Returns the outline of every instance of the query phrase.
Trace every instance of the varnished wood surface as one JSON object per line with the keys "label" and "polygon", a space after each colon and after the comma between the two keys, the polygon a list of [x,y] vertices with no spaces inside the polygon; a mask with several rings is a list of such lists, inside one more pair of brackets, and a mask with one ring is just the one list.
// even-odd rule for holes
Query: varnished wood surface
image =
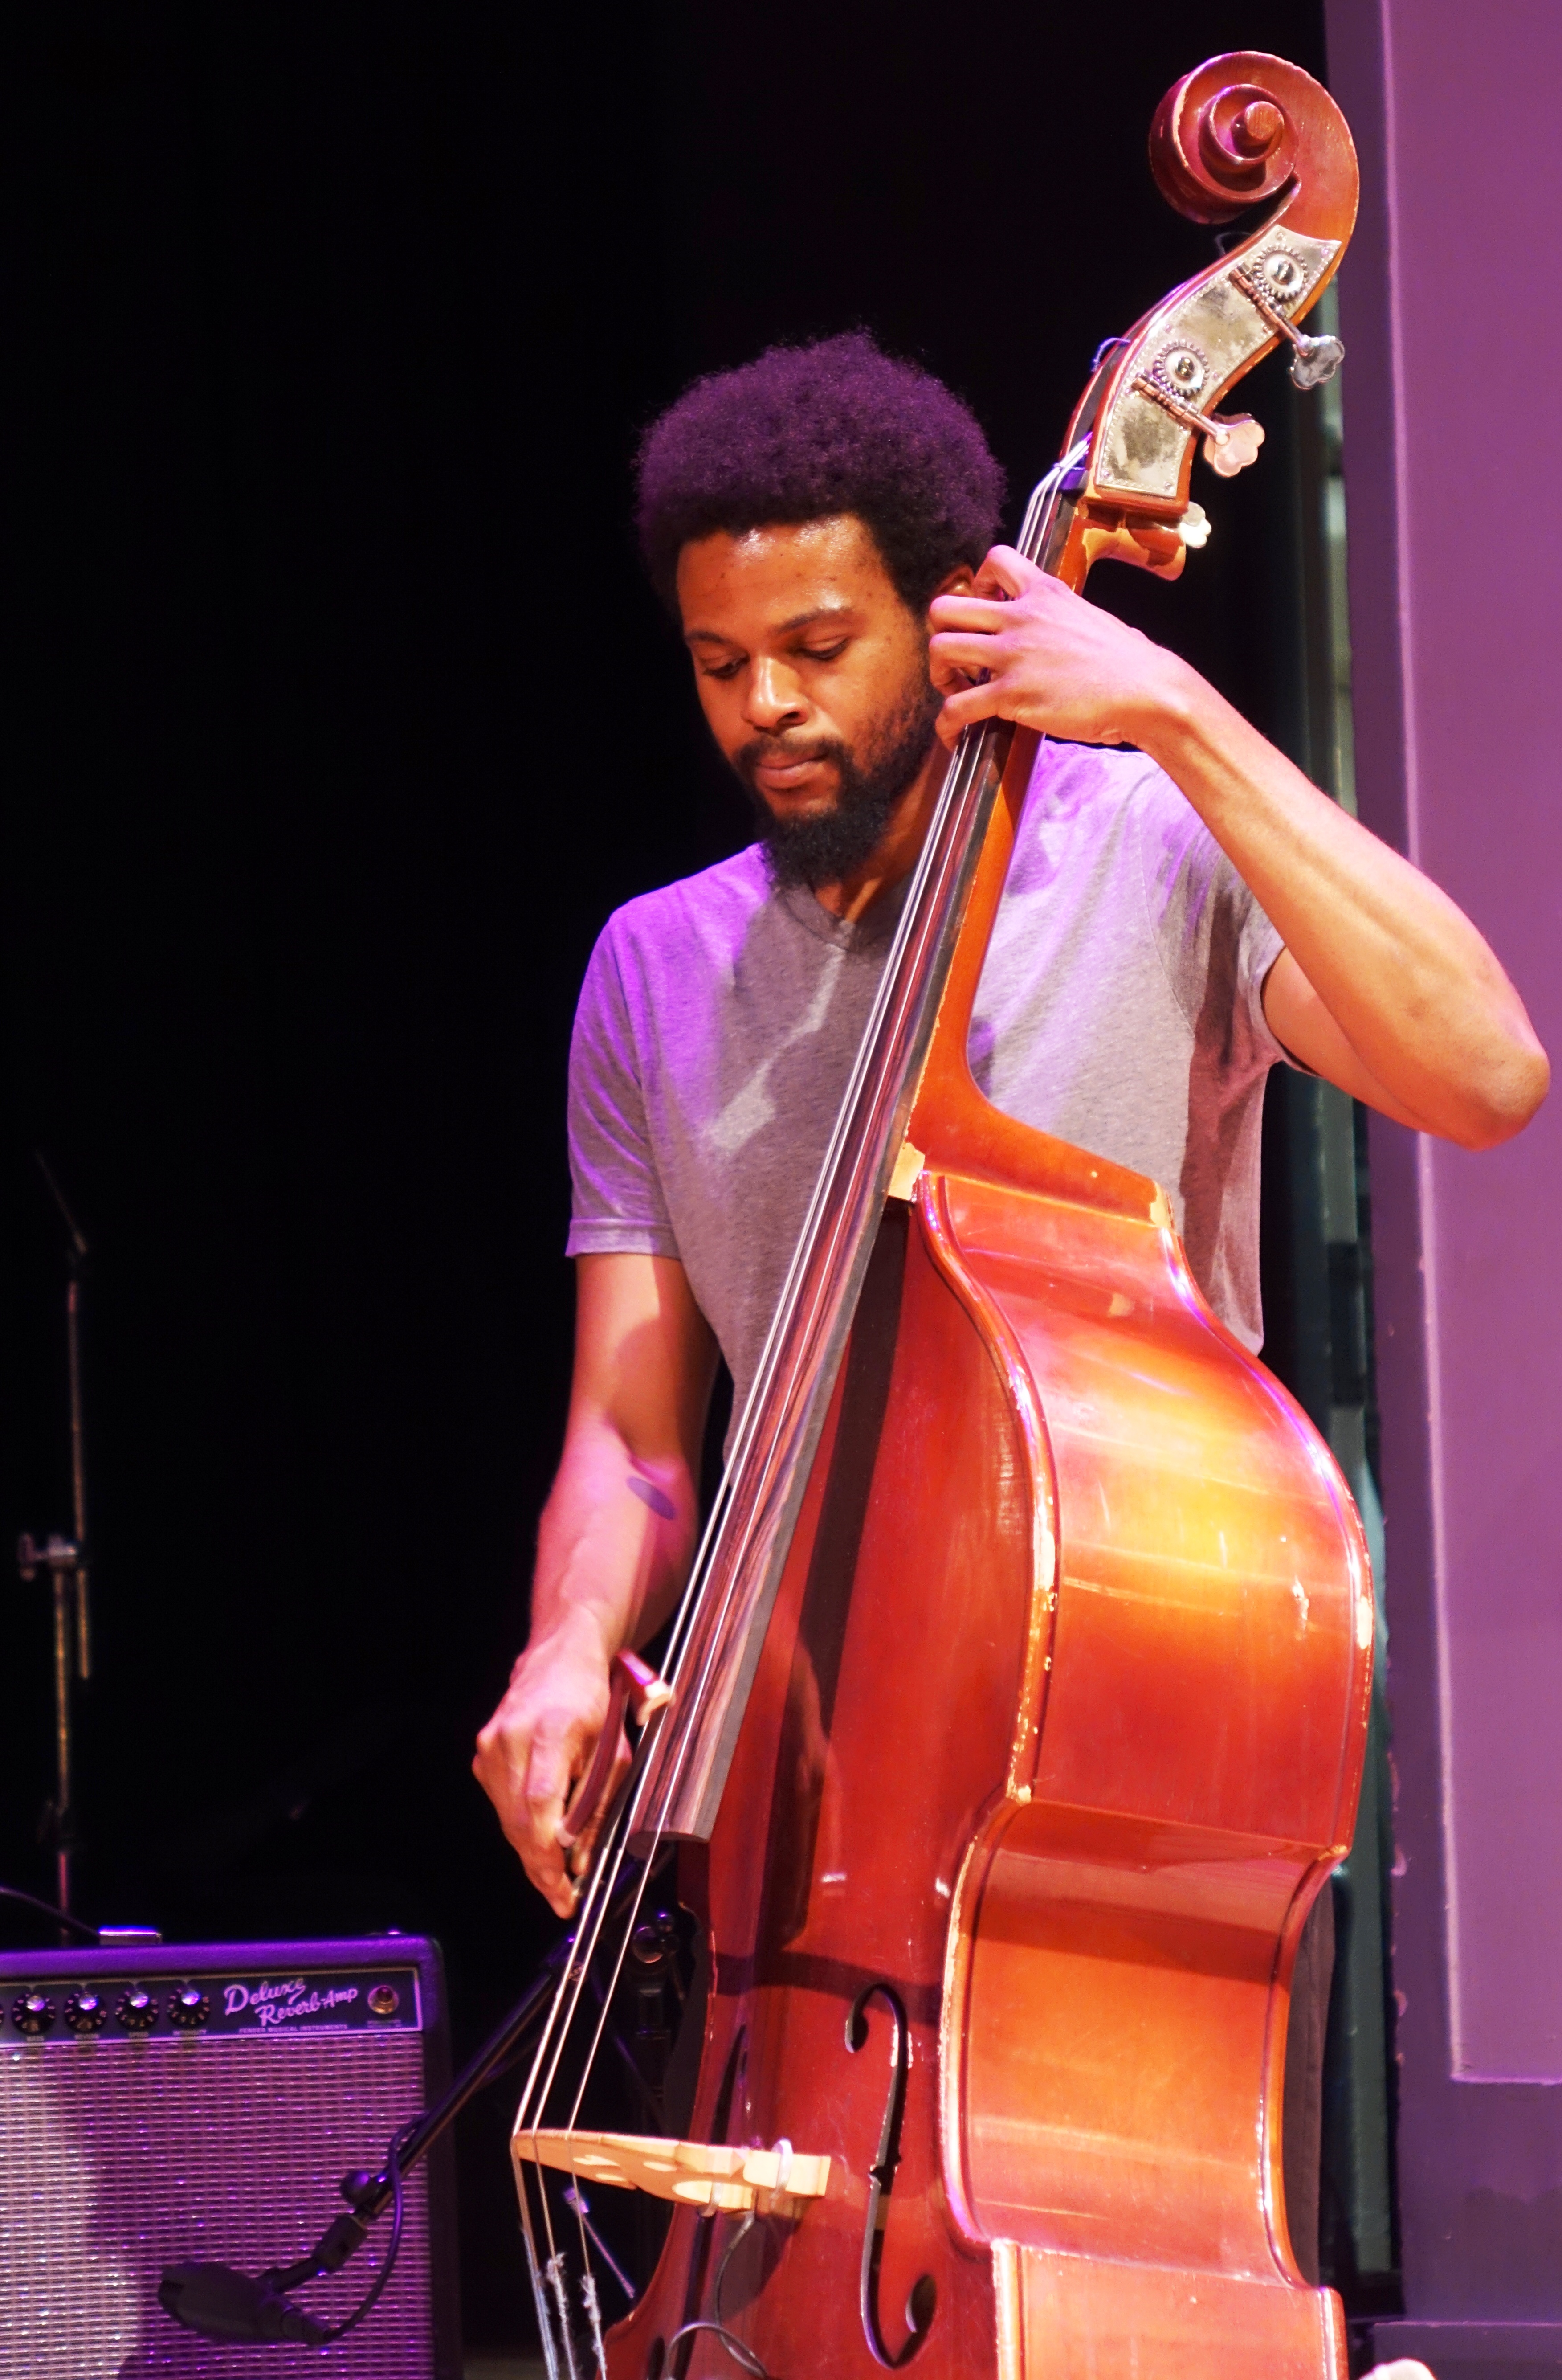
{"label": "varnished wood surface", "polygon": [[[1299,2278],[1284,2230],[1278,2119],[1289,1971],[1309,1897],[1350,1836],[1372,1656],[1370,1589],[1359,1524],[1329,1457],[1290,1400],[1205,1311],[1168,1230],[939,1172],[930,1161],[913,1214],[888,1220],[755,1689],[706,1884],[717,1967],[694,2136],[796,2146],[831,2157],[830,2194],[794,2225],[756,2234],[729,2267],[722,2313],[776,2374],[875,2371],[855,2311],[862,2221],[888,2075],[889,2019],[870,2007],[868,2048],[849,2054],[843,2028],[857,1992],[882,1980],[902,1996],[914,2042],[902,2161],[888,2207],[880,2294],[891,2346],[912,2283],[931,2272],[939,2303],[916,2366],[930,2375],[1034,2368],[1062,2307],[1082,2372],[1178,2373],[1242,2339],[1297,2379],[1332,2366],[1334,2311]],[[708,2308],[712,2274],[732,2230],[680,2213],[651,2291],[612,2342],[613,2380],[648,2371],[656,2341]],[[692,2340],[691,2373],[719,2372],[720,2349]]]}

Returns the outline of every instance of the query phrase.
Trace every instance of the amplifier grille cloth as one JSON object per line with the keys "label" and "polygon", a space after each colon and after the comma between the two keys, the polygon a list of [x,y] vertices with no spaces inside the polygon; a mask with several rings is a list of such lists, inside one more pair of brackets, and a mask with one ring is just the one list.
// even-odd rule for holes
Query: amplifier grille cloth
{"label": "amplifier grille cloth", "polygon": [[[326,2350],[208,2342],[177,2327],[156,2305],[155,2286],[166,2262],[219,2261],[251,2274],[305,2252],[343,2204],[337,2184],[349,2168],[376,2164],[393,2130],[423,2104],[422,2036],[412,2029],[381,2034],[10,2043],[0,2056],[0,2373],[6,2380],[132,2380],[153,2374],[222,2380],[331,2372],[362,2380],[426,2380],[432,2370],[426,2179],[420,2168],[409,2179],[404,2239],[393,2282],[361,2327]],[[301,2291],[301,2301],[322,2320],[341,2319],[363,2293],[390,2234],[388,2212],[346,2270]]]}

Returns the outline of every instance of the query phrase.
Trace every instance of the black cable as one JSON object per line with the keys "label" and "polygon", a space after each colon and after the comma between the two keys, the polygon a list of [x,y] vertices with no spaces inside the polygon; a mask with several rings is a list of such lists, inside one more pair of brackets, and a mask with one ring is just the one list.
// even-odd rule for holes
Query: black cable
{"label": "black cable", "polygon": [[686,2323],[668,2339],[666,2352],[670,2362],[672,2351],[684,2338],[701,2332],[712,2335],[730,2356],[755,2380],[774,2380],[758,2356],[727,2326],[724,2317],[722,2293],[728,2267],[758,2219],[752,2210],[745,2217],[724,2251],[717,2269],[712,2293],[713,2319],[696,2320]]}
{"label": "black cable", "polygon": [[728,2269],[735,2255],[754,2228],[757,2219],[755,2210],[750,2209],[727,2245],[716,2271],[712,2292],[712,2308],[718,2323],[725,2323],[722,2293]]}
{"label": "black cable", "polygon": [[24,1906],[55,1925],[68,1929],[79,1938],[95,1946],[101,1941],[99,1929],[53,1904],[19,1888],[0,1884],[0,1898]]}
{"label": "black cable", "polygon": [[755,2380],[774,2380],[768,2368],[747,2345],[723,2325],[714,2320],[704,2319],[687,2322],[672,2334],[667,2342],[667,2355],[683,2340],[696,2334],[708,2334],[715,2337],[720,2346]]}
{"label": "black cable", "polygon": [[401,2242],[404,2218],[405,2194],[399,2163],[400,2154],[415,2125],[416,2119],[394,2134],[386,2155],[384,2170],[393,2192],[392,2228],[383,2260],[369,2287],[357,2309],[340,2324],[327,2330],[325,2344],[340,2338],[358,2325],[373,2308],[392,2277]]}

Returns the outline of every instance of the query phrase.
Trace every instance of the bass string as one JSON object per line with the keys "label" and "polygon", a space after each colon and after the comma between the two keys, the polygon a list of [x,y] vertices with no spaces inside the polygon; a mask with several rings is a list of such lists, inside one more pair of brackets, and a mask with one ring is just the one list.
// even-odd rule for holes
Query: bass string
{"label": "bass string", "polygon": [[[607,1910],[617,1884],[644,1796],[645,1757],[651,1747],[648,1735],[638,1747],[634,1791],[605,1851],[610,1854],[598,1864],[595,1887],[583,1911],[574,1974],[556,2000],[516,2121],[525,2122],[529,2101],[532,2131],[536,2133],[579,2014],[580,1994],[599,1953]],[[551,2370],[557,2367],[551,2337],[555,2310],[549,2293],[558,2300],[558,2319],[565,2330],[561,2341],[571,2380],[575,2378],[574,2342],[568,2335],[568,2301],[540,2159],[532,2159],[548,2244],[547,2281],[538,2265],[527,2193],[523,2184],[523,2207],[535,2297]],[[613,1961],[612,1972],[580,2070],[580,2079],[565,2120],[566,2133],[575,2130],[583,2099],[600,2050],[604,2031],[649,1876],[649,1864],[643,1866]],[[584,2285],[589,2292],[593,2261],[579,2198],[579,2177],[572,2163]],[[708,1674],[720,1655],[720,1627],[703,1666]],[[674,1787],[683,1764],[685,1746],[679,1745],[673,1764]],[[763,1508],[750,1514],[746,1539],[763,1518]],[[657,1827],[650,1857],[664,1832]]]}
{"label": "bass string", "polygon": [[[960,858],[962,837],[949,830],[978,782],[990,735],[985,725],[964,731],[946,773],[935,815],[796,1246],[670,1640],[668,1665],[680,1706],[689,1708],[682,1670],[720,1554],[727,1589],[708,1640],[693,1706],[696,1706],[724,1650],[721,1630],[765,1504],[756,1497],[735,1548],[720,1543],[774,1395],[782,1350],[796,1323],[795,1307],[810,1274],[817,1281],[826,1229],[841,1215],[835,1182],[848,1140],[863,1150],[858,1114],[866,1082],[895,1020],[903,1026],[905,1009],[924,993],[926,957],[946,921],[939,913]],[[660,1712],[640,1737],[628,1782],[587,1887],[573,1954],[561,1977],[517,2109],[516,2127],[536,2136],[571,2033],[640,1812],[651,1750],[666,1721]],[[658,1851],[667,1837],[660,1818],[654,1828],[565,2128],[574,2131]],[[1071,449],[1034,489],[1016,544],[1033,561],[1045,551],[1059,505],[1063,481],[1088,453],[1088,436]],[[521,2195],[530,2271],[552,2377],[551,2319],[524,2187]],[[684,1727],[670,1755],[671,1779],[660,1797],[665,1810],[689,1755],[690,1734]],[[540,2161],[534,2160],[550,2252],[557,2253]],[[582,2223],[582,2255],[590,2262]]]}
{"label": "bass string", "polygon": [[[930,833],[841,1108],[744,1415],[670,1643],[668,1658],[681,1708],[697,1707],[708,1676],[692,1700],[682,1692],[681,1660],[719,1555],[729,1586],[710,1637],[719,1658],[722,1622],[756,1529],[764,1515],[764,1500],[756,1495],[743,1536],[732,1549],[719,1542],[770,1402],[785,1339],[796,1320],[793,1310],[808,1278],[829,1280],[829,1268],[818,1263],[823,1228],[842,1229],[842,1207],[835,1179],[843,1149],[854,1147],[860,1170],[872,1157],[872,1130],[865,1135],[858,1111],[866,1081],[880,1069],[884,1043],[896,1038],[885,1028],[898,1002],[902,1014],[922,997],[928,948],[942,930],[950,878],[959,862],[963,835],[943,832],[971,798],[987,755],[983,729],[967,730],[946,775]],[[1033,560],[1044,551],[1055,518],[1062,482],[1089,451],[1087,437],[1072,447],[1033,492],[1017,540],[1018,549]],[[926,880],[941,868],[942,880],[929,896]],[[774,1468],[776,1449],[771,1447],[766,1467]]]}
{"label": "bass string", "polygon": [[[746,1402],[742,1428],[723,1476],[701,1551],[684,1597],[675,1637],[680,1657],[673,1679],[682,1690],[682,1655],[686,1647],[697,1603],[711,1576],[713,1540],[725,1522],[763,1414],[777,1362],[788,1301],[784,1292],[750,1397]],[[871,1061],[874,1047],[897,988],[908,998],[918,989],[905,980],[905,971],[895,964],[898,953],[892,952],[883,986],[840,1112],[830,1148],[816,1186],[813,1207],[816,1210],[829,1195],[833,1159],[853,1127],[855,1094]],[[578,1953],[561,1980],[560,1999],[567,1996],[577,2005],[580,1983],[571,1991],[569,1979],[594,1958],[610,1887],[621,1873],[632,1825],[612,1827],[611,1833],[619,1839],[611,1860],[599,1864],[582,1916],[583,1932],[588,1928],[590,1938],[584,1961]],[[1021,550],[1034,553],[1043,548],[1055,514],[1061,480],[1082,459],[1087,442],[1082,442],[1057,465],[1033,493],[1021,534]],[[939,819],[947,818],[962,792],[968,792],[971,765],[978,755],[970,747],[980,741],[980,730],[967,731],[953,759],[940,795]],[[937,928],[923,886],[916,884],[897,940],[908,945],[921,924],[925,941]],[[627,1820],[638,1815],[647,1740],[643,1738],[635,1765],[639,1772],[627,1806],[620,1804]],[[920,874],[930,874],[940,856],[948,860],[945,839],[934,832]],[[806,1266],[811,1234],[806,1223],[791,1266],[793,1277]],[[742,1547],[752,1537],[753,1517],[738,1548],[739,1559],[728,1568],[729,1599],[740,1570]],[[702,1692],[713,1659],[720,1657],[720,1627],[707,1651],[706,1675],[697,1682]],[[683,1744],[673,1748],[673,1776],[682,1768]],[[651,1858],[665,1836],[660,1825],[652,1835]],[[546,2036],[539,2047],[539,2065],[546,2059]],[[812,1208],[808,1222],[818,1221]],[[556,2071],[556,2061],[550,2061],[551,2071]],[[679,1702],[687,1701],[680,1690]]]}
{"label": "bass string", "polygon": [[[575,1941],[548,2012],[517,2109],[516,2129],[537,2133],[579,2009],[580,1998],[599,1950],[644,1792],[646,1765],[661,1715],[656,1714],[636,1747],[626,1792],[621,1792],[609,1822],[601,1857],[593,1864],[580,1907]],[[568,2129],[573,2129],[601,2038],[606,2015],[644,1900],[656,1856],[654,1848],[641,1865],[613,1967],[613,1973],[572,2108]]]}
{"label": "bass string", "polygon": [[[528,2266],[550,2380],[577,2380],[574,2343],[568,2329],[567,2298],[561,2289],[557,2307],[550,2302],[549,2277],[561,2269],[561,2254],[553,2227],[544,2167],[536,2153],[541,2118],[579,2008],[579,2000],[599,1946],[611,1899],[608,1879],[622,1870],[622,1838],[630,1819],[626,1808],[609,1831],[621,1839],[616,1857],[599,1865],[587,1891],[575,1949],[554,1998],[517,2110],[515,2129],[530,2131],[534,2154],[528,2161],[535,2182],[548,2249],[546,2265],[539,2259],[533,2228],[527,2174],[519,2170],[517,2183]],[[652,1869],[648,1861],[637,1881],[614,1967],[564,2131],[572,2135],[600,2044],[603,2029]],[[583,2274],[594,2279],[578,2168],[572,2160],[570,2168]],[[561,2373],[554,2340],[557,2323],[566,2370]],[[589,1941],[582,1951],[580,1937],[589,1931]],[[528,2101],[532,2101],[531,2123],[526,2124]],[[567,2010],[563,2005],[563,1987],[569,1986]]]}
{"label": "bass string", "polygon": [[[578,1924],[576,1951],[562,1979],[524,2091],[515,2123],[521,2123],[531,2103],[531,2131],[540,2131],[540,2114],[555,2082],[588,1969],[600,1947],[600,1934],[614,1887],[620,1875],[641,1801],[651,1729],[636,1748],[636,1772],[628,1799],[620,1805],[616,1822],[610,1829],[612,1852],[596,1864]],[[874,1019],[870,1019],[854,1069],[817,1186],[809,1218],[815,1232],[805,1226],[793,1262],[793,1276],[807,1268],[808,1257],[819,1256],[819,1241],[827,1228],[836,1228],[836,1199],[829,1198],[840,1155],[849,1141],[863,1137],[852,1129],[862,1089],[898,991],[902,1010],[916,997],[928,943],[938,934],[938,902],[924,897],[907,903],[907,921],[902,921],[902,942],[908,945],[918,937],[923,948],[897,969],[891,955]],[[798,1305],[798,1285],[788,1280],[791,1300],[783,1294],[750,1400],[746,1401],[737,1441],[724,1472],[700,1553],[679,1613],[679,1655],[673,1680],[684,1685],[681,1671],[696,1608],[712,1575],[714,1545],[736,1500],[736,1483],[743,1477],[774,1380],[789,1305]],[[938,804],[938,822],[945,826],[978,778],[981,741],[977,733],[968,733],[951,763]],[[925,880],[942,864],[946,877],[960,846],[960,834],[944,832],[931,835],[922,872]],[[726,1553],[726,1599],[730,1600],[743,1568],[743,1555],[762,1515],[762,1503],[749,1512],[741,1541]],[[569,2123],[572,2129],[599,2043],[603,2021],[599,2021]],[[696,1682],[700,1694],[721,1650],[721,1628],[718,1627],[705,1649],[705,1675]],[[634,1923],[633,1912],[614,1965],[614,1981],[621,1970]],[[685,1750],[683,1742],[674,1748],[674,1781],[680,1774]],[[649,1859],[655,1859],[655,1847],[664,1840],[664,1829],[656,1826]],[[636,1912],[646,1880],[647,1867],[635,1898]]]}
{"label": "bass string", "polygon": [[525,2175],[517,2175],[517,2182],[522,2232],[543,2350],[546,2380],[562,2380],[551,2317],[546,2306],[542,2272],[539,2261],[531,2211],[529,2190]]}
{"label": "bass string", "polygon": [[[580,1995],[600,1945],[602,1928],[643,1799],[646,1760],[654,1729],[637,1745],[632,1792],[621,1804],[604,1851],[609,1854],[597,1863],[578,1924],[576,1948],[554,2001],[517,2114],[517,2126],[525,2126],[529,2106],[531,2131],[536,2134],[578,2012]],[[616,1987],[649,1874],[649,1862],[643,1870],[614,1962],[613,1978],[587,2055],[565,2129],[573,2131],[599,2047],[612,1989]],[[736,1450],[723,1484],[730,1503],[732,1479],[741,1469]],[[545,2189],[541,2194],[551,2252],[555,2248]],[[707,1647],[707,1670],[721,1649],[719,1639]],[[653,1837],[652,1860],[664,1833],[659,1826]],[[681,1766],[683,1747],[676,1748],[674,1779]],[[750,1530],[759,1515],[750,1515]]]}
{"label": "bass string", "polygon": [[[702,1591],[709,1582],[714,1540],[724,1524],[760,1421],[779,1354],[779,1342],[788,1301],[783,1293],[750,1398],[746,1402],[739,1437],[725,1468],[700,1552],[683,1601],[674,1639],[681,1658],[672,1674],[681,1688],[682,1656]],[[897,979],[903,996],[910,997],[917,987],[906,981],[906,970],[896,967],[892,952],[876,1015],[871,1018],[858,1058],[815,1194],[814,1208],[821,1204],[820,1194],[830,1188],[831,1161],[854,1123],[854,1096],[868,1064],[887,1012],[894,996]],[[1061,460],[1034,492],[1019,540],[1021,550],[1035,553],[1045,543],[1056,508],[1057,492],[1062,479],[1082,458],[1087,442],[1083,442]],[[614,1826],[611,1832],[622,1838],[612,1861],[599,1863],[582,1915],[582,1928],[589,1927],[590,1944],[584,1962],[577,1957],[561,1979],[560,1998],[568,1993],[570,1975],[593,1957],[599,1938],[600,1919],[598,1913],[611,1896],[607,1888],[621,1872],[624,1852],[622,1836],[634,1830]],[[953,808],[962,791],[969,792],[969,782],[963,786],[955,782],[963,775],[969,780],[970,764],[976,756],[969,749],[977,734],[969,730],[954,758],[940,797],[940,815]],[[929,901],[914,897],[923,888],[916,886],[902,926],[900,939],[909,944],[918,922],[924,927],[923,941],[930,937],[937,921],[929,917]],[[810,1234],[806,1223],[793,1260],[792,1274],[796,1274],[808,1256]],[[937,847],[945,838],[931,835],[923,872],[930,874],[941,853]],[[625,1816],[638,1815],[639,1791],[634,1791]],[[648,1739],[642,1739],[635,1766],[641,1773]],[[547,2062],[548,2026],[536,2065]],[[739,1557],[754,1525],[753,1519],[738,1549]],[[660,1827],[653,1837],[653,1850],[663,1839]],[[741,1558],[729,1570],[730,1583],[733,1569],[741,1569]],[[719,1643],[709,1652],[719,1654]],[[578,1987],[571,1998],[578,1999]]]}

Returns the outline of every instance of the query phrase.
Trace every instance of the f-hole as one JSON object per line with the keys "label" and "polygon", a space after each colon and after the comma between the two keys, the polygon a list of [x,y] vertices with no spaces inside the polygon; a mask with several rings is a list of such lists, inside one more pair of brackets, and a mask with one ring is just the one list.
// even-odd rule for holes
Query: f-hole
{"label": "f-hole", "polygon": [[845,2027],[846,2048],[855,2055],[868,2040],[867,2006],[877,1997],[890,2010],[895,2034],[893,2063],[876,2159],[870,2168],[860,2275],[860,2311],[866,2343],[878,2364],[890,2371],[903,2368],[918,2351],[931,2326],[936,2305],[936,2284],[931,2274],[923,2274],[913,2286],[904,2313],[909,2333],[898,2351],[891,2353],[885,2342],[878,2316],[878,2279],[888,2205],[900,2156],[900,2142],[910,2063],[909,2026],[903,2003],[893,1987],[880,1982],[866,1985],[854,2000]]}

